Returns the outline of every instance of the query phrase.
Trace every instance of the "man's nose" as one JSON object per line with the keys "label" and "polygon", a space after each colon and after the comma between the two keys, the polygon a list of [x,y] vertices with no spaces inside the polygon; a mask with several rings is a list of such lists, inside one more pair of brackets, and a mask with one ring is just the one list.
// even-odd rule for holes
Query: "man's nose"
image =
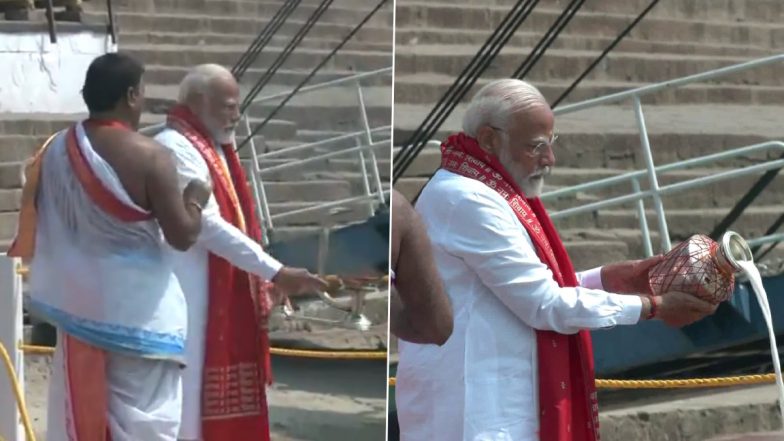
{"label": "man's nose", "polygon": [[556,161],[552,144],[547,146],[547,147],[544,153],[540,158],[540,166],[544,167],[545,166],[553,167]]}

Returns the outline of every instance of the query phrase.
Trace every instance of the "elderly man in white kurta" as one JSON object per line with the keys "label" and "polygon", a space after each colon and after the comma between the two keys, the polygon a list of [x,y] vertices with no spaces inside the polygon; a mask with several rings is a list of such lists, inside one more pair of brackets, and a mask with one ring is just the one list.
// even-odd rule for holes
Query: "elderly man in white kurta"
{"label": "elderly man in white kurta", "polygon": [[442,166],[423,190],[416,205],[433,244],[434,257],[452,304],[455,320],[453,334],[443,346],[417,344],[401,341],[396,393],[401,440],[408,441],[592,441],[598,439],[598,416],[589,330],[630,324],[657,317],[675,326],[689,323],[713,311],[714,307],[685,294],[673,293],[660,297],[649,296],[645,274],[661,257],[610,265],[577,275],[539,197],[545,179],[554,163],[554,116],[542,95],[532,86],[520,80],[499,80],[486,85],[471,102],[465,114],[462,133],[451,136],[442,145]]}
{"label": "elderly man in white kurta", "polygon": [[271,381],[266,323],[272,303],[271,293],[295,294],[326,289],[326,283],[305,270],[286,267],[265,252],[259,244],[261,232],[245,175],[234,147],[234,130],[239,119],[239,87],[229,71],[219,65],[203,65],[195,68],[185,77],[180,88],[179,104],[168,113],[168,128],[154,137],[176,155],[181,184],[196,177],[213,180],[214,195],[204,208],[202,230],[193,249],[175,257],[175,271],[185,294],[188,308],[188,338],[186,342],[186,367],[183,377],[183,411],[179,439],[213,441],[226,440],[269,440],[265,385]]}

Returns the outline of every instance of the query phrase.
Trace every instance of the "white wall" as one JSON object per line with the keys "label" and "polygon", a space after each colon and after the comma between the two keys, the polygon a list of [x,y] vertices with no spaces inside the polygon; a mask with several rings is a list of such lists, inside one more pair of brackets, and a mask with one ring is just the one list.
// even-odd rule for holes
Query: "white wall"
{"label": "white wall", "polygon": [[71,32],[58,32],[57,43],[51,44],[48,32],[34,31],[0,32],[0,113],[79,113],[87,112],[80,93],[83,85],[85,73],[91,61],[96,57],[104,53],[116,51],[116,46],[111,43],[111,37],[104,33],[97,33],[89,31]]}

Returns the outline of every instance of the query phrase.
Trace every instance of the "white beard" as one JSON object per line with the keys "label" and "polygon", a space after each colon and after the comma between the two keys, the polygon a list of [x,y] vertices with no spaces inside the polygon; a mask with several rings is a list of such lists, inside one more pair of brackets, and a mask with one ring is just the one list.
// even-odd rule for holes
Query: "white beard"
{"label": "white beard", "polygon": [[200,119],[209,132],[212,138],[216,143],[220,145],[229,144],[233,144],[235,140],[236,134],[236,129],[227,130],[223,128],[217,128],[212,124],[212,120],[206,115],[200,115]]}
{"label": "white beard", "polygon": [[498,157],[499,161],[511,176],[520,189],[524,192],[525,196],[529,198],[535,198],[541,196],[544,184],[544,178],[550,174],[551,170],[549,166],[538,168],[532,173],[528,175],[521,171],[519,165],[514,161],[509,153],[509,148],[506,146],[502,148]]}
{"label": "white beard", "polygon": [[236,132],[237,131],[233,130],[229,132],[225,131],[214,132],[212,136],[213,136],[214,140],[221,145],[228,144],[233,144],[235,140]]}

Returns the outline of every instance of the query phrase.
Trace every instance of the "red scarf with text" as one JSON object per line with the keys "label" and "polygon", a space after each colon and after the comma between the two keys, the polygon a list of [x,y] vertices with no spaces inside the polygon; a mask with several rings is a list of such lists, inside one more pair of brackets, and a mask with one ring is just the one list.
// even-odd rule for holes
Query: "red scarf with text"
{"label": "red scarf with text", "polygon": [[[269,294],[269,282],[241,270],[217,255],[210,253],[208,262],[209,296],[202,395],[203,441],[238,440],[269,441],[269,425],[265,386],[272,382],[267,324],[272,304]],[[261,243],[261,229],[253,204],[252,194],[239,158],[232,144],[220,145],[227,163],[220,158],[207,129],[187,107],[179,105],[171,109],[167,118],[167,125],[187,138],[207,163],[212,181],[214,193],[222,218]]]}
{"label": "red scarf with text", "polygon": [[[589,332],[584,330],[574,335],[565,335],[550,331],[536,330],[538,355],[540,439],[544,441],[595,441],[599,439],[598,422],[598,404],[595,385],[592,346]],[[500,194],[509,204],[533,241],[540,259],[552,271],[554,280],[562,287],[573,287],[579,284],[570,259],[540,198],[527,199],[497,158],[482,149],[475,140],[462,132],[449,137],[441,146],[442,156],[441,168],[451,172],[480,181]]]}

